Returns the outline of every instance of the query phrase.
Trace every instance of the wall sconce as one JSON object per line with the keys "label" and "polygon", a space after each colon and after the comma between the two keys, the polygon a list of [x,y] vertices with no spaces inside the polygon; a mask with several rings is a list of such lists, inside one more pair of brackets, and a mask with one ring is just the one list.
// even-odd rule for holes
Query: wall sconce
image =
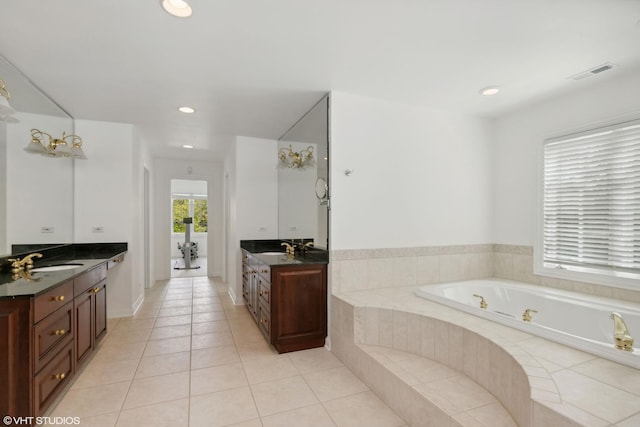
{"label": "wall sconce", "polygon": [[0,122],[16,123],[20,121],[15,117],[16,111],[9,103],[9,99],[11,98],[11,94],[6,87],[4,80],[0,79]]}
{"label": "wall sconce", "polygon": [[279,168],[287,168],[302,169],[306,167],[310,167],[315,166],[315,158],[313,154],[313,147],[311,146],[299,152],[294,152],[291,144],[288,148],[281,148],[278,154],[279,160]]}
{"label": "wall sconce", "polygon": [[[63,131],[62,138],[56,139],[49,134],[36,129],[32,129],[31,134],[32,138],[25,151],[36,154],[40,154],[49,157],[69,157],[81,159],[87,159],[82,149],[82,139],[76,135],[67,135]],[[45,135],[48,139],[48,142],[45,142]]]}

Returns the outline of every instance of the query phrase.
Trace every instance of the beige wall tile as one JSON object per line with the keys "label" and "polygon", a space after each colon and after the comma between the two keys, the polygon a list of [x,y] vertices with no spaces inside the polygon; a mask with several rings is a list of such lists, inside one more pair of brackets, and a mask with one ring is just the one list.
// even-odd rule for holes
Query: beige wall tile
{"label": "beige wall tile", "polygon": [[435,359],[436,338],[435,327],[435,320],[424,316],[421,320],[421,336],[420,341],[421,347],[420,354],[424,357]]}
{"label": "beige wall tile", "polygon": [[407,341],[406,350],[410,353],[418,355],[421,354],[421,316],[414,314],[407,314]]}
{"label": "beige wall tile", "polygon": [[392,287],[394,283],[394,262],[393,258],[372,258],[367,260],[367,285],[369,289],[376,288]]}
{"label": "beige wall tile", "polygon": [[341,262],[339,279],[340,283],[340,288],[342,292],[357,290],[367,289],[367,260],[361,259],[355,260],[346,260]]}
{"label": "beige wall tile", "polygon": [[407,313],[400,311],[395,310],[392,311],[393,325],[393,343],[392,347],[402,351],[406,351],[407,345]]}
{"label": "beige wall tile", "polygon": [[463,357],[463,367],[462,371],[466,374],[471,378],[475,380],[477,379],[477,334],[466,329],[463,329],[463,345],[462,349]]}
{"label": "beige wall tile", "polygon": [[429,284],[436,283],[440,281],[440,261],[439,256],[435,255],[423,255],[417,257],[417,284]]}
{"label": "beige wall tile", "polygon": [[393,311],[385,309],[379,309],[379,345],[387,347],[393,347]]}
{"label": "beige wall tile", "polygon": [[397,257],[393,258],[394,279],[393,284],[394,287],[403,286],[411,286],[417,284],[417,256],[408,256],[404,257]]}
{"label": "beige wall tile", "polygon": [[504,253],[494,253],[494,276],[505,279],[513,279],[513,255]]}
{"label": "beige wall tile", "polygon": [[448,323],[435,319],[435,354],[434,360],[447,365],[449,358],[449,350],[450,346],[449,341],[449,332]]}
{"label": "beige wall tile", "polygon": [[462,276],[460,269],[460,255],[454,254],[450,255],[440,255],[440,281],[445,282],[461,280]]}

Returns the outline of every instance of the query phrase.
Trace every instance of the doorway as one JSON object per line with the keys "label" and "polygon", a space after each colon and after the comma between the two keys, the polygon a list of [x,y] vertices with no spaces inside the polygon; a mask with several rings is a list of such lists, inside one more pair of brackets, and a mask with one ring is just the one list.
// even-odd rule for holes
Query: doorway
{"label": "doorway", "polygon": [[171,277],[192,277],[207,276],[208,204],[208,194],[207,181],[199,180],[171,179],[171,186],[171,259]]}

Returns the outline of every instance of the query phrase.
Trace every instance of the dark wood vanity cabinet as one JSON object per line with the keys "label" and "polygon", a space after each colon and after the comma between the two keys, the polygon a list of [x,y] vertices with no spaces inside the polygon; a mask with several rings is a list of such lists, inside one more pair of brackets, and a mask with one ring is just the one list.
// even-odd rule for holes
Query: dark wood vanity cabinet
{"label": "dark wood vanity cabinet", "polygon": [[7,379],[0,389],[0,414],[18,417],[35,417],[43,415],[52,403],[73,377],[75,373],[86,360],[100,338],[106,335],[106,264],[100,264],[92,269],[39,295],[0,299],[0,378]]}
{"label": "dark wood vanity cabinet", "polygon": [[280,353],[324,346],[327,333],[327,264],[310,264],[284,267],[280,266],[271,268],[271,312],[270,324],[271,342]]}
{"label": "dark wood vanity cabinet", "polygon": [[327,265],[318,263],[300,264],[268,265],[249,253],[243,250],[243,299],[266,339],[281,353],[324,346],[327,333]]}
{"label": "dark wood vanity cabinet", "polygon": [[101,265],[76,278],[74,282],[74,299],[76,342],[76,359],[78,364],[82,364],[93,352],[98,342],[106,333],[106,274],[107,270],[106,265]]}

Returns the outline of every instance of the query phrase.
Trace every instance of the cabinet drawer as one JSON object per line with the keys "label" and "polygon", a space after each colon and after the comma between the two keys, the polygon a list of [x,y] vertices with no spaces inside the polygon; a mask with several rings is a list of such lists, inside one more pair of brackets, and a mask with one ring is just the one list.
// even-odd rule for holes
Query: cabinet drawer
{"label": "cabinet drawer", "polygon": [[264,305],[265,303],[268,309],[270,306],[270,298],[271,288],[270,283],[265,281],[261,279],[260,281],[259,279],[259,284],[258,291],[259,299]]}
{"label": "cabinet drawer", "polygon": [[107,272],[107,266],[103,263],[89,271],[79,276],[74,279],[74,296],[78,296],[87,290],[106,278]]}
{"label": "cabinet drawer", "polygon": [[269,311],[265,308],[264,304],[260,303],[258,308],[257,319],[258,325],[261,330],[270,343],[271,320]]}
{"label": "cabinet drawer", "polygon": [[73,344],[69,343],[66,347],[55,356],[33,379],[34,383],[35,416],[40,415],[44,413],[47,408],[55,399],[60,392],[71,378],[73,373]]}
{"label": "cabinet drawer", "polygon": [[36,323],[63,306],[68,302],[72,301],[73,297],[73,281],[69,281],[41,295],[37,296],[34,300],[34,323]]}
{"label": "cabinet drawer", "polygon": [[58,349],[73,340],[73,304],[71,301],[59,310],[45,318],[33,327],[35,340],[34,347],[35,360],[34,363],[34,372],[39,372],[42,367],[52,359]]}
{"label": "cabinet drawer", "polygon": [[270,282],[271,276],[271,270],[269,265],[264,264],[260,264],[256,266],[256,269],[264,279],[268,282]]}

